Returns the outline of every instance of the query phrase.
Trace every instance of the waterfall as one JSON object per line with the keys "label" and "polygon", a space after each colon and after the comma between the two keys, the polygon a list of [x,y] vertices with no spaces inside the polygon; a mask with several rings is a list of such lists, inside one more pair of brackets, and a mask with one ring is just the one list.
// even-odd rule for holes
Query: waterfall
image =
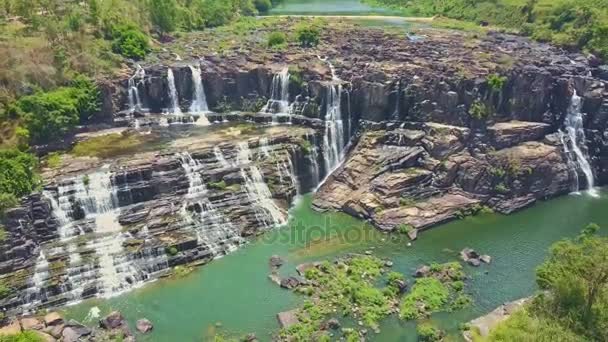
{"label": "waterfall", "polygon": [[269,158],[270,156],[269,139],[266,137],[262,137],[264,138],[260,138],[259,141],[260,151],[263,153],[265,157]]}
{"label": "waterfall", "polygon": [[46,281],[49,277],[49,264],[47,259],[43,251],[40,251],[39,257],[37,259],[35,266],[33,275],[31,281],[34,288],[39,290],[43,289]]}
{"label": "waterfall", "polygon": [[305,136],[310,143],[310,151],[308,151],[308,157],[310,164],[310,173],[312,177],[313,185],[316,186],[320,183],[320,170],[318,160],[318,151],[316,141],[316,137],[314,133],[310,139],[308,134]]}
{"label": "waterfall", "polygon": [[328,86],[326,102],[325,127],[325,131],[323,143],[324,150],[325,168],[327,175],[331,174],[341,161],[341,156],[344,146],[344,140],[343,123],[341,113],[341,104],[342,84],[332,84]]}
{"label": "waterfall", "polygon": [[140,97],[138,89],[138,83],[136,83],[136,80],[143,81],[145,77],[145,70],[137,63],[137,68],[134,74],[128,81],[128,93],[129,111],[132,113],[136,111],[143,111],[143,106]]}
{"label": "waterfall", "polygon": [[223,168],[227,168],[231,167],[231,165],[225,158],[221,150],[218,146],[214,146],[214,149],[213,149],[215,157],[217,161],[220,165]]}
{"label": "waterfall", "polygon": [[[272,193],[265,182],[261,170],[255,165],[251,163],[251,152],[246,142],[239,143],[239,154],[238,158],[239,164],[243,164],[241,170],[241,175],[245,182],[244,185],[249,199],[255,207],[256,217],[259,222],[263,223],[265,227],[284,224],[286,217],[282,210],[277,206],[272,197]],[[245,169],[249,163],[248,170]]]}
{"label": "waterfall", "polygon": [[208,125],[209,123],[205,115],[209,111],[204,90],[204,88],[201,76],[201,71],[199,66],[189,66],[192,76],[193,94],[192,98],[193,98],[191,106],[189,112],[201,115],[197,122],[198,125]]}
{"label": "waterfall", "polygon": [[200,211],[195,218],[194,215],[188,212],[188,201],[185,202],[181,212],[184,219],[195,226],[198,242],[207,247],[214,257],[218,257],[233,251],[244,241],[240,234],[239,230],[217,209],[206,196],[208,191],[201,177],[200,172],[203,166],[194,159],[187,151],[178,155],[189,182],[188,194],[186,198],[197,206]]}
{"label": "waterfall", "polygon": [[[574,89],[570,104],[564,124],[566,132],[571,144],[571,151],[574,155],[573,159],[584,175],[589,189],[589,193],[593,196],[597,196],[597,192],[594,186],[594,178],[592,168],[588,159],[584,151],[586,148],[585,144],[586,140],[583,123],[583,116],[581,111],[582,107],[582,102]],[[565,150],[568,154],[570,150],[565,143]],[[580,191],[580,186],[578,186],[578,178],[577,180],[577,187]]]}
{"label": "waterfall", "polygon": [[182,114],[179,103],[179,99],[175,83],[175,80],[173,72],[171,68],[168,68],[167,74],[167,78],[170,94],[169,92],[171,103],[171,108],[169,108],[169,110],[171,114],[180,115]]}
{"label": "waterfall", "polygon": [[[325,124],[325,131],[323,139],[323,150],[326,179],[337,168],[341,161],[344,147],[344,126],[342,118],[341,102],[342,90],[342,81],[337,75],[335,68],[331,62],[326,58],[317,57],[327,63],[332,75],[332,83],[327,86]],[[349,123],[349,135],[350,133],[350,121]],[[323,181],[318,186],[322,185]]]}
{"label": "waterfall", "polygon": [[290,76],[289,71],[286,66],[280,73],[274,75],[273,78],[271,88],[271,96],[267,103],[263,108],[261,112],[265,113],[286,114],[290,114],[289,95],[289,84]]}

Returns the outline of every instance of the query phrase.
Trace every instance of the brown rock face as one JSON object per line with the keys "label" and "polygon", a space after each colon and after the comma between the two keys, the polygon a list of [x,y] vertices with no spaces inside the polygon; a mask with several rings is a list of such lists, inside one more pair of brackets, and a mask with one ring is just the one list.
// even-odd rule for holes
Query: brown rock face
{"label": "brown rock face", "polygon": [[343,164],[320,189],[314,201],[316,209],[338,209],[362,218],[369,219],[380,229],[392,230],[401,225],[406,225],[419,230],[447,221],[476,213],[486,206],[503,213],[508,213],[534,203],[538,199],[559,195],[568,191],[572,175],[562,149],[553,136],[544,137],[549,128],[545,124],[514,121],[494,124],[483,134],[479,133],[473,134],[469,128],[433,123],[421,123],[407,122],[397,126],[389,124],[374,126],[364,133]]}

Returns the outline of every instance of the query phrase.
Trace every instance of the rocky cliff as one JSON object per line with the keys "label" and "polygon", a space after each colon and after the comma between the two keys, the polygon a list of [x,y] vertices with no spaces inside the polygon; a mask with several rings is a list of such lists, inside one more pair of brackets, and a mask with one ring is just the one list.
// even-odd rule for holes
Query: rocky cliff
{"label": "rocky cliff", "polygon": [[[314,207],[320,210],[339,210],[369,220],[382,230],[405,229],[415,238],[417,231],[490,208],[506,214],[532,204],[538,200],[587,188],[593,181],[602,185],[608,176],[608,133],[608,74],[595,58],[566,52],[518,37],[494,33],[483,35],[419,28],[415,36],[342,24],[325,29],[320,46],[310,50],[293,45],[282,51],[270,51],[255,38],[218,55],[206,40],[195,41],[180,62],[160,58],[133,66],[130,75],[104,88],[104,113],[112,112],[115,126],[129,126],[142,137],[150,131],[164,132],[185,124],[217,123],[202,135],[179,137],[166,148],[151,148],[120,157],[68,159],[60,169],[45,173],[44,192],[24,198],[22,206],[7,213],[8,238],[0,247],[0,268],[4,281],[15,291],[1,302],[4,309],[21,310],[58,305],[85,297],[114,295],[166,274],[173,266],[207,261],[235,249],[249,237],[284,221],[287,209],[296,194],[312,191],[332,171],[315,196]],[[239,128],[237,123],[250,122],[255,128]]]}

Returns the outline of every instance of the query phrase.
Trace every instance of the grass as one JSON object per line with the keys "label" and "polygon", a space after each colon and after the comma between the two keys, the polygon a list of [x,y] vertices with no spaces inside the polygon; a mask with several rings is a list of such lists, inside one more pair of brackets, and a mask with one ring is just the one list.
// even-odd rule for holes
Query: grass
{"label": "grass", "polygon": [[143,142],[137,134],[124,134],[114,133],[91,138],[76,144],[70,153],[75,156],[80,157],[88,156],[90,157],[107,158],[119,155],[133,152],[143,145],[144,141]]}

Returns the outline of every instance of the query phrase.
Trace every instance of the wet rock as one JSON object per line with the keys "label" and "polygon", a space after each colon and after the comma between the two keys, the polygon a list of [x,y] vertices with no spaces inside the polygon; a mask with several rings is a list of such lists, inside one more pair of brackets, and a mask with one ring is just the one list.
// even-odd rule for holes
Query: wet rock
{"label": "wet rock", "polygon": [[419,278],[426,277],[430,274],[431,270],[430,266],[426,265],[424,265],[416,270],[414,274],[414,277]]}
{"label": "wet rock", "polygon": [[483,262],[487,264],[490,264],[492,259],[491,258],[489,255],[481,255],[479,259]]}
{"label": "wet rock", "polygon": [[125,325],[126,325],[125,319],[119,311],[114,311],[99,321],[99,325],[102,329],[111,330],[119,328]]}
{"label": "wet rock", "polygon": [[294,277],[290,277],[286,278],[283,278],[280,283],[280,286],[283,288],[289,289],[293,289],[299,286],[301,282],[300,281],[298,278]]}
{"label": "wet rock", "polygon": [[244,342],[257,342],[258,340],[255,334],[253,333],[251,333],[247,335],[244,340],[246,341]]}
{"label": "wet rock", "polygon": [[277,269],[281,267],[284,263],[284,262],[281,257],[277,255],[274,255],[270,257],[269,262],[269,266],[274,269]]}
{"label": "wet rock", "polygon": [[296,270],[301,277],[305,276],[305,272],[309,269],[317,267],[320,264],[316,263],[303,263],[305,264],[301,264],[296,267]]}
{"label": "wet rock", "polygon": [[326,324],[329,329],[336,330],[340,328],[341,326],[341,325],[338,319],[332,318],[327,321]]}
{"label": "wet rock", "polygon": [[480,266],[481,265],[481,261],[479,259],[475,259],[471,258],[466,261],[469,265],[476,267]]}
{"label": "wet rock", "polygon": [[389,260],[387,261],[386,261],[384,265],[387,267],[391,267],[395,264],[391,261]]}
{"label": "wet rock", "polygon": [[464,248],[460,253],[461,259],[466,262],[467,262],[471,259],[479,259],[480,255],[475,251],[473,249],[466,247],[468,248]]}
{"label": "wet rock", "polygon": [[141,319],[136,322],[136,329],[141,333],[147,333],[153,330],[153,325],[149,320],[144,318],[145,319]]}
{"label": "wet rock", "polygon": [[81,324],[71,319],[65,326],[62,332],[62,342],[78,342],[82,338],[92,335],[92,330]]}
{"label": "wet rock", "polygon": [[268,275],[269,279],[274,283],[280,286],[281,286],[281,282],[282,280],[280,276],[277,274],[273,273]]}
{"label": "wet rock", "polygon": [[60,314],[56,312],[50,312],[44,316],[44,323],[48,326],[52,326],[62,324],[64,320]]}

